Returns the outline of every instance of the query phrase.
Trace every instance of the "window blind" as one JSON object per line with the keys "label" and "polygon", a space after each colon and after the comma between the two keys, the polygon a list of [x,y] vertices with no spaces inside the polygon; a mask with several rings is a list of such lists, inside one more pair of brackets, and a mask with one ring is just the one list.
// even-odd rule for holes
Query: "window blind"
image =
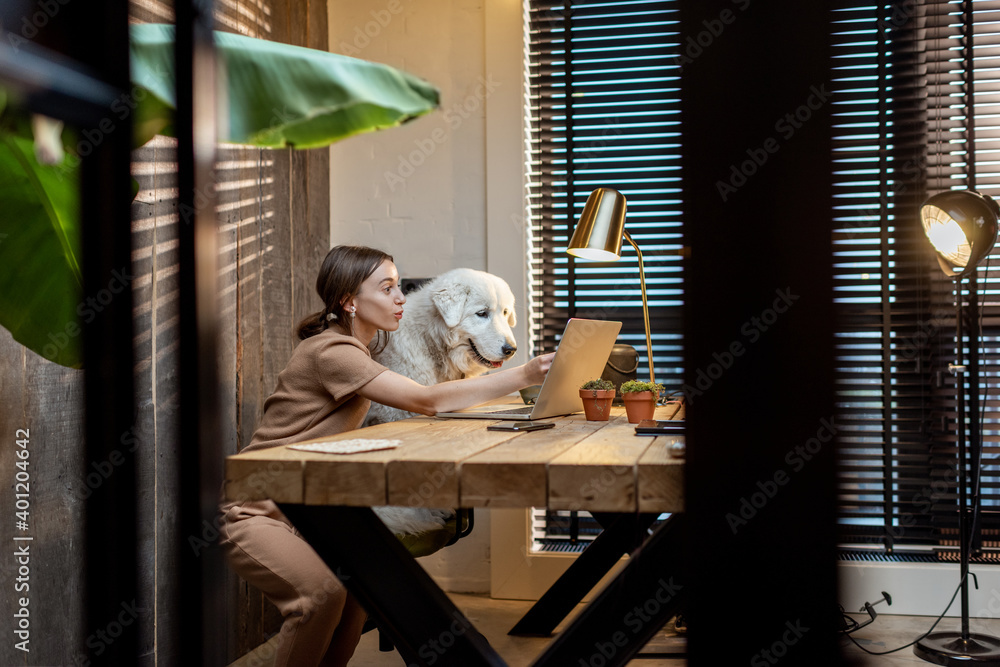
{"label": "window blind", "polygon": [[[835,190],[834,274],[835,286],[839,463],[838,476],[841,539],[844,546],[883,552],[924,550],[952,560],[957,549],[957,392],[961,379],[948,369],[957,358],[955,284],[941,273],[917,221],[919,206],[929,195],[947,189],[971,189],[1000,197],[1000,77],[1000,1],[875,4],[845,0],[835,14],[833,80],[835,149],[830,161]],[[551,349],[567,316],[622,319],[624,340],[645,354],[635,257],[627,246],[620,264],[584,264],[564,254],[566,243],[589,191],[605,185],[621,190],[629,200],[627,227],[645,254],[657,379],[673,389],[682,386],[680,321],[684,285],[679,260],[682,194],[678,170],[677,86],[682,39],[669,2],[563,3],[528,1],[529,210],[532,236],[533,322],[537,349]],[[990,558],[1000,526],[1000,451],[996,389],[1000,356],[1000,263],[991,258],[979,268],[982,367],[983,477],[967,491],[981,493],[982,558]],[[549,521],[550,526],[572,526],[574,521]]]}
{"label": "window blind", "polygon": [[[526,68],[528,75],[526,109],[529,137],[527,153],[532,286],[532,328],[536,354],[555,348],[567,318],[574,317],[622,321],[618,342],[634,346],[639,354],[638,379],[648,379],[648,355],[642,311],[638,259],[633,247],[625,243],[618,263],[583,262],[564,252],[587,197],[597,187],[613,187],[627,198],[626,229],[641,250],[645,269],[655,379],[672,392],[682,386],[681,310],[683,303],[683,278],[679,253],[681,242],[678,106],[679,36],[672,2],[548,2],[526,0]],[[546,512],[544,508],[532,510],[533,549],[544,551],[580,551],[601,531],[588,512]]]}
{"label": "window blind", "polygon": [[[678,33],[670,2],[547,2],[531,0],[527,4],[527,31],[529,212],[532,247],[532,323],[536,353],[553,349],[568,317],[619,320],[624,324],[618,341],[634,346],[639,354],[639,380],[648,375],[648,355],[652,353],[657,381],[671,390],[681,387],[680,313],[683,300],[683,280],[679,252],[681,239],[677,76]],[[626,229],[643,252],[653,351],[646,349],[637,254],[625,243],[620,261],[612,263],[585,262],[567,255],[564,250],[588,195],[599,186],[619,189],[627,199]]]}
{"label": "window blind", "polygon": [[[837,14],[833,91],[836,103],[833,172],[836,192],[834,249],[835,300],[840,322],[837,334],[841,538],[846,545],[882,551],[929,550],[949,560],[957,549],[957,389],[961,380],[948,369],[957,358],[955,284],[939,270],[918,222],[918,207],[928,195],[947,189],[978,189],[986,194],[998,190],[996,112],[999,2],[935,2],[889,5],[846,3]],[[986,535],[995,534],[1000,523],[994,509],[998,502],[996,409],[995,390],[1000,315],[996,295],[995,261],[978,269],[982,294],[984,459],[986,473],[980,487],[984,509],[978,525]]]}

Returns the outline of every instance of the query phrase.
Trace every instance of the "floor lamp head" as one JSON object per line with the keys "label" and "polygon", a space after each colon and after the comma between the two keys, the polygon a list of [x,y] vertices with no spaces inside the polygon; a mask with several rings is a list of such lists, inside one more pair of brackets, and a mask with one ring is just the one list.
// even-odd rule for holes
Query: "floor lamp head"
{"label": "floor lamp head", "polygon": [[946,191],[930,197],[920,208],[920,219],[923,230],[936,253],[939,264],[946,275],[961,278],[971,274],[981,261],[987,257],[993,248],[997,238],[997,230],[1000,207],[991,197],[972,191]]}

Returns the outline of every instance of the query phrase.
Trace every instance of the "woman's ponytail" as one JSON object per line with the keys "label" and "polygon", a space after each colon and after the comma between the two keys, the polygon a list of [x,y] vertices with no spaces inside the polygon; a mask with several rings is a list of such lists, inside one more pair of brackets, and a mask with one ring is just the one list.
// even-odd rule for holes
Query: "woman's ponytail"
{"label": "woman's ponytail", "polygon": [[304,340],[312,336],[319,334],[327,328],[327,322],[325,316],[325,312],[321,311],[312,314],[303,319],[299,324],[297,328],[297,335],[300,340]]}

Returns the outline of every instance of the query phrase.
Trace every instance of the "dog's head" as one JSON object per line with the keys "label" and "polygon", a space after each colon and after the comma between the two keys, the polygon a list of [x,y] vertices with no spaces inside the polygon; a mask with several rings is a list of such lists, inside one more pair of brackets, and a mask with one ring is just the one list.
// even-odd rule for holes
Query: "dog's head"
{"label": "dog's head", "polygon": [[431,300],[449,331],[449,361],[467,377],[481,374],[499,367],[516,352],[516,343],[511,327],[515,325],[514,296],[506,281],[490,273],[468,269],[456,269],[438,276],[429,287]]}

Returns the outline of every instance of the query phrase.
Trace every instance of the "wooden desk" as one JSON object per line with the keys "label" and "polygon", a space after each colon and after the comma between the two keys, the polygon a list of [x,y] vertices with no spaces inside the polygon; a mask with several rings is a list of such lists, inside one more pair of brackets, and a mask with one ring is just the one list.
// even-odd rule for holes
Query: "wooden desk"
{"label": "wooden desk", "polygon": [[[299,503],[310,505],[445,507],[541,507],[625,512],[680,511],[683,503],[683,460],[669,455],[668,444],[672,436],[636,437],[621,408],[614,408],[609,422],[588,422],[580,415],[554,418],[555,429],[525,433],[486,431],[487,420],[452,420],[423,417],[379,425],[329,438],[325,442],[362,438],[399,439],[403,443],[396,449],[349,455],[314,453],[282,447],[230,456],[226,463],[226,492],[229,499],[272,499],[279,503]],[[657,419],[668,419],[676,410],[675,405],[657,408]]]}
{"label": "wooden desk", "polygon": [[[553,419],[556,428],[526,433],[486,431],[489,420],[448,420],[420,417],[349,432],[323,441],[363,438],[401,439],[396,449],[348,455],[313,453],[282,447],[230,456],[226,462],[226,495],[230,500],[273,499],[334,571],[377,619],[410,665],[504,665],[503,661],[368,508],[379,505],[438,507],[535,507],[627,513],[678,512],[683,508],[683,460],[670,455],[668,444],[679,436],[635,436],[622,408],[614,408],[610,422],[587,422],[581,414]],[[678,607],[682,585],[674,581],[677,549],[668,545],[678,539],[680,518],[677,514],[657,531],[658,538],[648,557],[632,559],[616,580],[624,589],[602,594],[540,657],[536,664],[571,665],[601,655],[601,665],[624,664]],[[658,614],[642,613],[641,632],[630,627],[616,630],[631,607],[621,606],[630,603],[657,607]],[[657,419],[669,419],[678,410],[674,405],[658,408]],[[611,628],[606,640],[595,639]]]}

